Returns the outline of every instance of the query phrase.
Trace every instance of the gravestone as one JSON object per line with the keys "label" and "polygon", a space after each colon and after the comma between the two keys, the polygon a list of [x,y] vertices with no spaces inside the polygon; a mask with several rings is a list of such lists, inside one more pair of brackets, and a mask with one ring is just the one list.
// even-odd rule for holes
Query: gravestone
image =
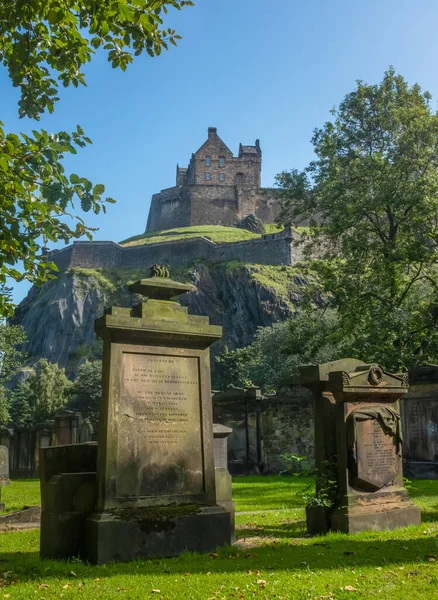
{"label": "gravestone", "polygon": [[82,423],[82,413],[69,410],[63,410],[56,413],[54,418],[55,420],[55,445],[61,445],[76,444],[80,442],[80,430]]}
{"label": "gravestone", "polygon": [[218,423],[214,423],[213,426],[214,448],[214,460],[215,468],[221,468],[228,469],[228,436],[233,432],[232,428],[226,426]]}
{"label": "gravestone", "polygon": [[426,364],[412,370],[409,375],[409,390],[402,407],[402,416],[404,433],[403,456],[405,473],[408,478],[433,479],[438,478],[438,365]]}
{"label": "gravestone", "polygon": [[140,280],[129,289],[148,298],[132,309],[112,307],[96,322],[95,331],[104,341],[103,366],[103,396],[99,425],[97,473],[97,497],[95,511],[86,522],[86,552],[89,560],[96,563],[176,555],[184,551],[210,551],[220,545],[231,543],[230,513],[216,502],[209,355],[209,346],[221,337],[221,327],[210,325],[207,317],[192,316],[172,298],[194,287],[170,280],[164,268],[153,267],[151,279]]}
{"label": "gravestone", "polygon": [[[353,358],[320,365],[300,368],[302,383],[314,391],[315,399],[315,434],[317,481],[316,502],[306,508],[309,534],[324,533],[329,529],[350,533],[365,530],[392,529],[422,522],[420,509],[412,503],[403,484],[402,461],[402,430],[399,405],[399,400],[408,392],[407,374],[390,374],[376,364],[368,365]],[[327,481],[331,478],[336,481],[336,488],[331,489],[333,504],[330,508],[317,503],[318,494],[327,489]]]}
{"label": "gravestone", "polygon": [[2,487],[10,485],[11,482],[9,478],[9,456],[8,449],[5,445],[0,445],[0,511],[5,511],[5,504],[1,501],[1,497]]}
{"label": "gravestone", "polygon": [[234,543],[235,517],[235,512],[234,503],[232,499],[232,483],[231,476],[228,470],[228,436],[232,433],[233,429],[221,424],[215,423],[213,426],[214,448],[215,479],[216,493],[216,500],[219,505],[226,509],[230,517],[230,527],[232,534],[232,540]]}

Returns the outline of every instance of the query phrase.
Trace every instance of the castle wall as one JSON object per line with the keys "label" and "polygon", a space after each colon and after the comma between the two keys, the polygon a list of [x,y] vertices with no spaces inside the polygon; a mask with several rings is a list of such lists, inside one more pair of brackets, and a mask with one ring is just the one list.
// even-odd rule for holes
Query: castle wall
{"label": "castle wall", "polygon": [[265,223],[274,223],[280,211],[280,202],[276,190],[266,189],[257,189],[249,185],[230,186],[208,184],[210,185],[187,185],[179,188],[175,187],[167,189],[153,196],[152,199],[146,231],[150,232],[190,226],[209,225],[235,226],[238,221],[250,214],[254,214]]}
{"label": "castle wall", "polygon": [[75,266],[87,268],[143,268],[147,269],[153,264],[162,264],[175,267],[184,267],[190,265],[196,260],[202,260],[212,262],[220,262],[239,261],[258,264],[270,264],[274,265],[283,264],[289,265],[301,259],[298,247],[294,243],[292,230],[287,229],[277,234],[266,235],[259,239],[238,242],[224,243],[215,243],[203,237],[134,246],[123,247],[113,242],[76,242],[64,250],[54,251],[49,255],[50,259],[57,264],[60,272]]}
{"label": "castle wall", "polygon": [[190,185],[185,188],[186,197],[190,207],[190,226],[212,224],[226,226],[234,226],[237,220],[238,210],[238,204],[236,194],[236,190],[234,186],[207,185]]}
{"label": "castle wall", "polygon": [[159,231],[190,226],[190,204],[184,187],[173,187],[161,191],[161,192],[153,195],[146,227],[146,232]]}

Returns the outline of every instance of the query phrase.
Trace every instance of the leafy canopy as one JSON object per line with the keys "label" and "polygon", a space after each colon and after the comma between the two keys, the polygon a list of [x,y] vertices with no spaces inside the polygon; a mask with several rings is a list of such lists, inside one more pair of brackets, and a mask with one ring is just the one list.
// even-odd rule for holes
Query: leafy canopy
{"label": "leafy canopy", "polygon": [[37,363],[27,379],[20,381],[12,394],[10,411],[13,424],[20,426],[31,425],[51,419],[55,414],[67,404],[72,383],[68,379],[64,370],[55,363],[51,363],[46,359],[40,359]]}
{"label": "leafy canopy", "polygon": [[349,355],[351,340],[337,338],[338,319],[336,313],[330,310],[316,309],[298,311],[290,320],[276,323],[271,326],[258,329],[253,343],[248,346],[231,351],[226,348],[216,359],[213,374],[214,388],[223,390],[230,385],[248,387],[255,385],[260,386],[264,392],[271,393],[278,389],[282,380],[286,379],[297,373],[300,365],[311,363],[323,363]]}
{"label": "leafy canopy", "polygon": [[81,412],[83,416],[89,418],[95,430],[98,426],[99,414],[102,396],[102,360],[86,360],[79,368],[77,376],[70,391],[70,399],[67,408]]}
{"label": "leafy canopy", "polygon": [[91,60],[97,49],[101,48],[106,52],[112,67],[126,70],[128,64],[133,61],[133,55],[138,56],[145,52],[152,56],[158,55],[171,44],[176,45],[176,40],[180,38],[173,29],[163,27],[163,14],[167,14],[169,6],[178,9],[194,3],[189,0],[108,0],[97,2],[90,0],[6,0],[0,4],[0,55],[3,63],[7,68],[13,85],[20,88],[19,115],[37,119],[46,109],[53,113],[60,83],[65,87],[85,85],[84,65]]}
{"label": "leafy canopy", "polygon": [[[6,0],[0,4],[0,60],[8,72],[13,85],[20,88],[19,116],[38,120],[45,111],[52,112],[59,97],[59,87],[85,85],[84,66],[99,48],[106,53],[113,68],[125,69],[134,57],[146,52],[153,57],[180,38],[173,29],[163,27],[163,17],[171,6],[178,10],[193,3],[189,0],[107,0],[100,2],[78,0]],[[115,200],[103,197],[106,188],[101,184],[95,185],[85,177],[66,174],[62,163],[66,154],[73,154],[91,142],[80,127],[71,133],[62,131],[55,134],[34,130],[31,135],[6,132],[0,121],[0,285],[11,279],[17,281],[25,279],[39,285],[53,275],[54,266],[45,259],[42,247],[49,241],[68,241],[85,235],[91,240],[92,230],[76,215],[72,227],[69,220],[78,202],[84,212],[92,211],[97,214]],[[10,297],[0,294],[0,316],[11,315],[13,307]]]}
{"label": "leafy canopy", "polygon": [[[10,394],[4,385],[11,377],[22,363],[23,357],[22,353],[17,349],[17,345],[22,344],[26,338],[23,328],[17,325],[9,325],[0,322],[0,427],[6,425],[9,419],[10,399]],[[8,291],[3,291],[4,295],[8,295]]]}
{"label": "leafy canopy", "polygon": [[313,142],[316,159],[302,172],[294,170],[280,174],[277,178],[283,197],[282,222],[290,222],[303,217],[310,219],[313,225],[307,250],[321,258],[312,264],[312,270],[319,275],[319,291],[339,313],[339,336],[353,336],[357,355],[367,360],[377,360],[391,366],[407,366],[437,358],[438,346],[436,322],[438,311],[436,297],[438,288],[437,253],[438,231],[438,115],[431,105],[431,96],[417,85],[411,86],[390,68],[379,85],[367,85],[359,80],[355,90],[346,96],[338,108],[333,110],[333,120],[314,132]]}

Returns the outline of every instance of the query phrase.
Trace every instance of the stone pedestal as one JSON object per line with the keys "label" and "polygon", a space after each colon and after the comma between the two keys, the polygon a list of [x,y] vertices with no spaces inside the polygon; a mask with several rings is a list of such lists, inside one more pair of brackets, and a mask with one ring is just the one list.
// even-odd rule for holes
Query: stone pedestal
{"label": "stone pedestal", "polygon": [[234,541],[235,521],[235,512],[234,503],[232,499],[232,479],[228,469],[228,449],[227,438],[232,433],[233,429],[224,425],[215,423],[213,425],[214,447],[215,476],[216,494],[216,498],[217,504],[223,507],[229,514],[230,522],[230,526],[232,534],[232,541]]}
{"label": "stone pedestal", "polygon": [[[411,502],[403,484],[402,461],[402,431],[399,406],[399,400],[407,391],[408,387],[406,374],[393,375],[375,364],[370,365],[351,359],[323,365],[301,368],[302,381],[315,392],[315,423],[317,484],[315,505],[307,508],[309,533],[326,533],[328,526],[333,530],[351,533],[367,530],[392,529],[422,522],[420,509]],[[333,504],[331,508],[318,506],[318,495],[328,494],[333,493]],[[337,481],[337,489],[330,488],[326,480],[331,479]]]}
{"label": "stone pedestal", "polygon": [[40,558],[65,558],[83,556],[85,552],[84,544],[86,519],[94,509],[96,490],[96,471],[97,447],[96,443],[48,447],[40,449],[41,526],[40,541]]}
{"label": "stone pedestal", "polygon": [[86,554],[90,561],[99,563],[114,560],[125,561],[142,557],[172,556],[184,551],[207,551],[231,542],[232,535],[229,512],[218,504],[216,496],[209,360],[209,346],[221,337],[221,328],[209,325],[208,318],[188,315],[186,309],[170,298],[194,288],[157,275],[165,274],[165,269],[157,268],[154,278],[142,280],[129,289],[148,298],[132,309],[112,307],[96,323],[96,332],[104,341],[103,366],[103,397],[99,426],[96,504],[94,513],[87,519],[86,536]]}

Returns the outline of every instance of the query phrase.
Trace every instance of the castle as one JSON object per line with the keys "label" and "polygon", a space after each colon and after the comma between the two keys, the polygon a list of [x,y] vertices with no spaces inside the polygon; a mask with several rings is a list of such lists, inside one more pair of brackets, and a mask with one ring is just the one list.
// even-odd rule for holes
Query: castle
{"label": "castle", "polygon": [[153,195],[146,227],[146,232],[160,231],[180,227],[207,225],[235,226],[238,221],[251,214],[255,215],[264,223],[274,223],[280,211],[280,202],[274,190],[261,188],[261,175],[262,153],[258,139],[253,146],[239,144],[239,156],[235,156],[218,135],[216,127],[209,127],[207,139],[193,155],[187,168],[176,167],[176,185]]}
{"label": "castle", "polygon": [[[217,128],[209,127],[207,141],[192,155],[188,168],[176,168],[176,185],[153,195],[145,232],[152,232],[198,225],[212,225],[233,226],[249,215],[255,215],[264,223],[274,223],[280,211],[280,201],[276,189],[261,188],[261,175],[262,153],[258,139],[253,147],[240,144],[238,156],[234,155],[217,134]],[[146,268],[155,263],[172,267],[187,266],[198,260],[217,263],[231,261],[276,265],[281,264],[290,265],[301,259],[301,252],[296,242],[298,233],[293,228],[287,227],[278,233],[262,234],[258,238],[237,242],[216,243],[202,234],[185,239],[179,239],[156,243],[120,244],[110,241],[75,242],[67,247],[50,252],[50,259],[63,271],[75,266],[87,268]]]}

